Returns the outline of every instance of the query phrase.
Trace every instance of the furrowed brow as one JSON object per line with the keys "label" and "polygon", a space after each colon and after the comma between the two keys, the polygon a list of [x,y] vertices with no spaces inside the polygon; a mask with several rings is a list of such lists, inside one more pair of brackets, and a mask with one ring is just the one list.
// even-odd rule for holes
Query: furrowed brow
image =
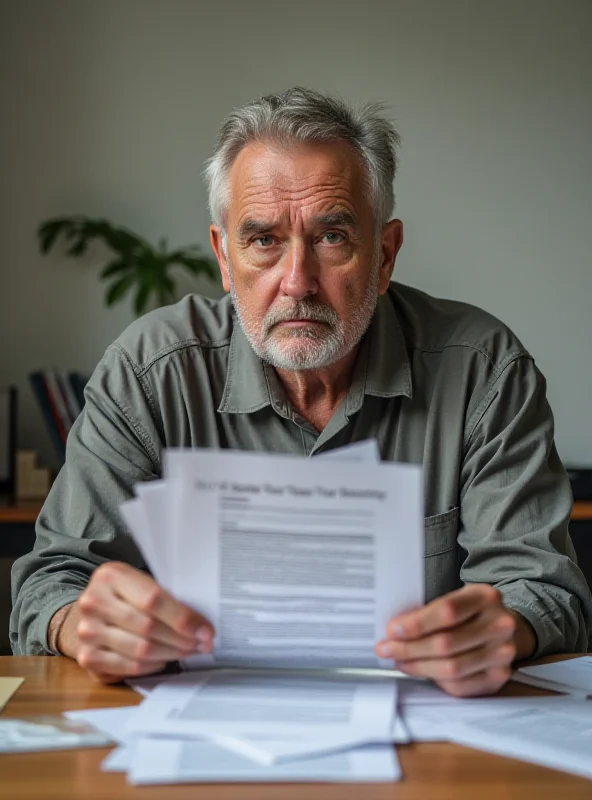
{"label": "furrowed brow", "polygon": [[274,227],[272,223],[262,220],[251,219],[247,218],[239,225],[238,232],[239,239],[244,239],[254,234],[261,234],[269,232]]}
{"label": "furrowed brow", "polygon": [[344,211],[335,211],[315,217],[315,222],[319,225],[326,227],[347,227],[355,230],[358,226],[357,219],[350,212]]}

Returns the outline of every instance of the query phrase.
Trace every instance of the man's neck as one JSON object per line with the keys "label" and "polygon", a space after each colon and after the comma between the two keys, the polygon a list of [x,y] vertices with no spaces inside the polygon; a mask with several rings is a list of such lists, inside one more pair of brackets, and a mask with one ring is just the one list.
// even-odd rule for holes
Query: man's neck
{"label": "man's neck", "polygon": [[290,402],[297,413],[315,427],[319,432],[325,428],[337,408],[348,392],[351,384],[353,368],[359,351],[359,345],[341,360],[324,369],[316,370],[295,371],[276,369],[277,374],[283,385]]}

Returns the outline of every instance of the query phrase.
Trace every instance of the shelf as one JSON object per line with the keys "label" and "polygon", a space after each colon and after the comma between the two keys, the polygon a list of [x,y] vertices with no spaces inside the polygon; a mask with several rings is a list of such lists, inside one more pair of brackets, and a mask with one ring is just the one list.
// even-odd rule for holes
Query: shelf
{"label": "shelf", "polygon": [[573,508],[571,518],[573,520],[588,520],[592,521],[592,502],[576,502]]}
{"label": "shelf", "polygon": [[[34,524],[36,520],[42,505],[42,502],[31,502],[13,506],[0,506],[0,524],[7,523],[23,523]],[[571,520],[588,520],[592,521],[592,502],[578,502],[574,504]]]}
{"label": "shelf", "polygon": [[0,524],[7,523],[17,523],[34,524],[41,509],[42,505],[42,501],[31,501],[31,502],[8,506],[0,506]]}

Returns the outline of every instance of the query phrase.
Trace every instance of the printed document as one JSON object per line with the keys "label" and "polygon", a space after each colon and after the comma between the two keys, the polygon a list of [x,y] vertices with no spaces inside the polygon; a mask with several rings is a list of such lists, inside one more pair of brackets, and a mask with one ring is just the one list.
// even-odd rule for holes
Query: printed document
{"label": "printed document", "polygon": [[134,748],[128,779],[132,785],[197,782],[391,782],[400,779],[401,773],[393,746],[369,746],[333,755],[265,767],[257,764],[245,757],[228,751],[210,742],[163,740],[141,738]]}
{"label": "printed document", "polygon": [[127,734],[175,735],[193,737],[235,736],[240,738],[286,736],[302,736],[311,740],[390,741],[396,702],[396,682],[385,678],[358,680],[342,677],[283,671],[229,670],[212,670],[172,677],[153,689],[129,720],[125,730]]}
{"label": "printed document", "polygon": [[568,710],[557,711],[550,706],[521,708],[511,712],[485,718],[468,720],[455,728],[453,740],[468,746],[546,766],[592,779],[592,712],[587,704],[571,702]]}
{"label": "printed document", "polygon": [[172,550],[171,579],[161,581],[174,595],[202,613],[215,626],[214,656],[203,656],[190,660],[193,666],[379,667],[392,665],[374,655],[375,643],[384,636],[388,620],[395,614],[423,603],[423,513],[420,469],[412,465],[356,463],[334,460],[306,459],[266,454],[179,450],[166,452],[166,478],[171,487],[170,525],[166,543]]}

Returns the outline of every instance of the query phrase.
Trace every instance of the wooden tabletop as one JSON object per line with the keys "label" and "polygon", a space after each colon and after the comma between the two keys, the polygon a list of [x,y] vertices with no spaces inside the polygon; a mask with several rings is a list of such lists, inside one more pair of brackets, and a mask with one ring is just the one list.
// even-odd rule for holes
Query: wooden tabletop
{"label": "wooden tabletop", "polygon": [[[401,746],[397,748],[404,775],[402,782],[391,784],[247,784],[128,787],[124,775],[101,772],[99,766],[109,749],[93,749],[34,754],[0,755],[0,783],[2,797],[21,800],[97,800],[104,798],[111,800],[142,798],[146,800],[274,800],[346,800],[444,800],[555,800],[559,797],[571,800],[591,800],[592,782],[548,769],[500,757],[452,744],[431,743]],[[130,689],[120,686],[103,687],[91,681],[77,665],[65,658],[43,657],[0,657],[0,675],[25,677],[25,681],[3,711],[4,716],[28,716],[38,714],[59,714],[65,710],[138,704],[140,697]],[[505,696],[546,694],[517,684],[509,684],[504,691]]]}

